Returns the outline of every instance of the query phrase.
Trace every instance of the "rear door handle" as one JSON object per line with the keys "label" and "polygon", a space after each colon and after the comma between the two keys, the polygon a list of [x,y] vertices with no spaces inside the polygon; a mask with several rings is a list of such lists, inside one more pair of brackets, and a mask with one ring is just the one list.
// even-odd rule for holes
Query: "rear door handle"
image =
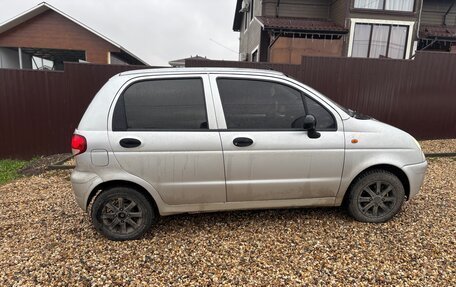
{"label": "rear door handle", "polygon": [[131,138],[123,138],[125,139],[121,139],[120,142],[119,142],[122,147],[127,148],[132,148],[137,147],[141,145],[141,141],[137,139]]}
{"label": "rear door handle", "polygon": [[253,140],[249,138],[245,137],[238,137],[233,140],[233,144],[238,147],[244,147],[249,146],[253,144]]}

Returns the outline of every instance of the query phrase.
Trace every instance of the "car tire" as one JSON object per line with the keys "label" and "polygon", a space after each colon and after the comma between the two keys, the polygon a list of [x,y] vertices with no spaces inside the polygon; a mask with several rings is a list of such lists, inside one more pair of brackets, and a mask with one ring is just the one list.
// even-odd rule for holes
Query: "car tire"
{"label": "car tire", "polygon": [[359,177],[353,183],[349,192],[348,203],[348,211],[351,216],[357,220],[363,222],[381,223],[389,220],[395,216],[400,210],[405,198],[405,190],[403,184],[397,176],[390,172],[383,170],[372,170],[364,173]]}
{"label": "car tire", "polygon": [[114,187],[104,191],[99,194],[93,203],[91,210],[91,216],[92,222],[96,230],[110,240],[118,241],[139,239],[150,229],[156,218],[156,214],[152,205],[146,197],[135,189],[128,187]]}

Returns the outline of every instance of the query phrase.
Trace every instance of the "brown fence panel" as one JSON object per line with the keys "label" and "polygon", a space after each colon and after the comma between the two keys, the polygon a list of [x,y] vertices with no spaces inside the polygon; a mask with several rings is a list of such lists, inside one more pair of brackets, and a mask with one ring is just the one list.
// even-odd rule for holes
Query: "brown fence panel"
{"label": "brown fence panel", "polygon": [[0,158],[29,158],[37,155],[70,152],[70,139],[85,110],[95,94],[110,77],[120,72],[133,69],[144,68],[143,66],[124,66],[65,63],[65,70],[61,72],[51,71],[18,70],[10,69],[0,69]]}
{"label": "brown fence panel", "polygon": [[423,52],[418,53],[414,61],[406,60],[318,57],[303,57],[301,65],[219,61],[201,60],[187,60],[187,67],[230,67],[272,69],[283,72],[314,88],[340,104],[400,128],[421,139],[456,138],[456,54]]}
{"label": "brown fence panel", "polygon": [[[281,71],[320,91],[337,102],[405,130],[419,139],[456,138],[456,55],[441,53],[419,53],[414,61],[343,58],[304,57],[301,65],[215,61],[199,60],[187,61],[188,66],[263,68]],[[0,69],[0,158],[29,158],[36,155],[69,152],[69,143],[71,135],[81,118],[83,113],[95,94],[110,77],[122,71],[145,67],[84,64],[65,64],[65,70],[61,72]]]}

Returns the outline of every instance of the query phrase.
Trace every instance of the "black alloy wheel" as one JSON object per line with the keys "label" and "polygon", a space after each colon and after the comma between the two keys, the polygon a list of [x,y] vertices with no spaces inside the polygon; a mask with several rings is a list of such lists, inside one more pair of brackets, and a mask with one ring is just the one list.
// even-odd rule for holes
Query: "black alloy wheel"
{"label": "black alloy wheel", "polygon": [[97,231],[111,240],[130,240],[139,238],[150,229],[156,216],[153,208],[151,204],[144,195],[133,189],[128,187],[115,187],[102,192],[95,200],[92,207],[92,222]]}
{"label": "black alloy wheel", "polygon": [[388,221],[398,213],[405,199],[405,190],[403,185],[399,178],[391,172],[383,170],[371,170],[358,177],[352,185],[349,191],[348,204],[348,210],[351,216],[360,221],[378,223]]}

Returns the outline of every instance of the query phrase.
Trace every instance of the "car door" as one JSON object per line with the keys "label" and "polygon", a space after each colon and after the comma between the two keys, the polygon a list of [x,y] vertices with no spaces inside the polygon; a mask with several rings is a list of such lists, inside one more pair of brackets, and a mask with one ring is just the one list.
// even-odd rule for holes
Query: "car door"
{"label": "car door", "polygon": [[108,126],[109,140],[115,156],[122,169],[131,174],[145,180],[155,188],[165,203],[172,205],[204,203],[225,202],[226,195],[223,158],[220,139],[217,128],[207,75],[178,75],[180,76],[144,77],[130,80],[116,98],[115,104],[111,110]]}
{"label": "car door", "polygon": [[[339,186],[344,162],[344,136],[342,122],[336,111],[329,106],[320,102],[294,83],[278,78],[255,76],[211,75],[211,86],[213,91],[224,156],[228,202],[321,198],[329,199],[336,196]],[[319,138],[310,138],[303,128],[303,119],[306,114],[313,114],[317,120],[317,129],[320,134]]]}

